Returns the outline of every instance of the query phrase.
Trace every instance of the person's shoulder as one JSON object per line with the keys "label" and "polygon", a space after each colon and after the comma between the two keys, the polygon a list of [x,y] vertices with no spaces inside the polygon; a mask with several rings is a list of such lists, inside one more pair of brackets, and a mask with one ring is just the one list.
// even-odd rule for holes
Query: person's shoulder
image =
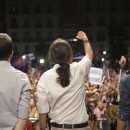
{"label": "person's shoulder", "polygon": [[126,76],[130,77],[130,70],[129,69],[126,73]]}
{"label": "person's shoulder", "polygon": [[11,69],[13,73],[14,71],[14,73],[26,76],[26,74],[20,70],[17,69],[12,66]]}
{"label": "person's shoulder", "polygon": [[87,62],[91,63],[92,61],[86,56],[84,56],[81,61]]}
{"label": "person's shoulder", "polygon": [[43,73],[45,75],[50,75],[54,73],[55,72],[53,68],[50,69]]}
{"label": "person's shoulder", "polygon": [[74,67],[78,65],[78,62],[74,62],[70,64],[70,67]]}
{"label": "person's shoulder", "polygon": [[50,69],[45,72],[41,75],[41,78],[45,76],[45,77],[48,76],[53,75],[54,71],[53,69],[54,68]]}
{"label": "person's shoulder", "polygon": [[[90,67],[92,63],[90,59],[85,56],[78,62],[74,62],[71,64],[71,68],[76,68],[77,69],[82,70],[82,68],[88,68],[86,69],[90,68]],[[79,68],[77,68],[77,67],[78,67]],[[83,70],[84,70],[85,69],[83,69]]]}
{"label": "person's shoulder", "polygon": [[122,79],[123,82],[126,82],[128,80],[130,83],[130,71],[127,71],[127,72],[123,78]]}
{"label": "person's shoulder", "polygon": [[[121,79],[121,83],[122,81],[125,86],[129,86],[130,82],[130,73],[127,72],[125,76]],[[130,71],[129,70],[129,72],[130,72]]]}
{"label": "person's shoulder", "polygon": [[17,69],[12,66],[11,68],[11,72],[12,70],[13,75],[17,77],[17,79],[27,79],[28,81],[28,78],[26,74],[26,73],[23,72]]}

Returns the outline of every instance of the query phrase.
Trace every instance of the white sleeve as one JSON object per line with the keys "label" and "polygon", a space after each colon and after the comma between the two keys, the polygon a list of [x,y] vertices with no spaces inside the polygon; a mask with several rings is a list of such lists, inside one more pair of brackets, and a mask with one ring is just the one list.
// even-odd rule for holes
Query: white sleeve
{"label": "white sleeve", "polygon": [[43,74],[40,79],[38,83],[37,89],[38,101],[38,110],[39,114],[44,114],[49,112],[49,105],[46,93],[46,83],[44,74]]}
{"label": "white sleeve", "polygon": [[91,66],[92,62],[90,60],[90,58],[89,60],[86,56],[79,62],[78,63],[78,68],[79,66],[82,72],[83,72],[83,73],[85,77],[87,73]]}

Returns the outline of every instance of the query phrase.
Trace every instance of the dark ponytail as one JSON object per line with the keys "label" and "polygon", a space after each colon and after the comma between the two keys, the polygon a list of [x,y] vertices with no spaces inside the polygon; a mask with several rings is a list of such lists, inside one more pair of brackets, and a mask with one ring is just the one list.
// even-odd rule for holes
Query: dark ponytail
{"label": "dark ponytail", "polygon": [[52,44],[50,48],[49,55],[50,61],[54,64],[58,64],[61,66],[56,69],[56,73],[57,73],[59,77],[55,80],[63,87],[67,87],[70,83],[70,67],[69,63],[73,62],[72,61],[73,55],[72,49],[68,42],[60,38],[56,40],[55,40]]}
{"label": "dark ponytail", "polygon": [[61,84],[61,86],[66,87],[70,84],[70,65],[68,63],[63,62],[59,63],[60,67],[59,68],[58,67],[56,71],[59,76],[57,79],[57,82]]}

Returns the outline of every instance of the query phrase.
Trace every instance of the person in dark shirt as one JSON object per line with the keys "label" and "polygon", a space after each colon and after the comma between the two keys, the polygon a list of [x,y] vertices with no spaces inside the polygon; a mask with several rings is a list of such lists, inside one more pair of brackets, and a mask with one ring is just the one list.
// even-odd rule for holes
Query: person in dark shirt
{"label": "person in dark shirt", "polygon": [[124,77],[121,79],[119,88],[120,92],[120,97],[119,106],[119,110],[117,114],[117,130],[130,130],[130,67],[127,69],[129,69]]}

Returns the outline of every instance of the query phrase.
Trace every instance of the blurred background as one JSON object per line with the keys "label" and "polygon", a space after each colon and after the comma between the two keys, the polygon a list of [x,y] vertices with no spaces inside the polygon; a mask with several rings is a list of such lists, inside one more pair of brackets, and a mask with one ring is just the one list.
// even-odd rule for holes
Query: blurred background
{"label": "blurred background", "polygon": [[15,56],[20,56],[26,54],[33,53],[37,57],[42,57],[47,60],[48,54],[48,49],[50,45],[55,39],[60,37],[66,39],[71,45],[75,54],[79,52],[83,55],[84,53],[83,45],[81,41],[77,41],[74,39],[76,35],[79,30],[83,30],[87,35],[94,51],[96,56],[101,60],[111,59],[115,60],[120,58],[121,55],[127,55],[130,50],[130,0],[0,0],[0,33],[6,33],[12,37],[14,44],[14,48]]}

